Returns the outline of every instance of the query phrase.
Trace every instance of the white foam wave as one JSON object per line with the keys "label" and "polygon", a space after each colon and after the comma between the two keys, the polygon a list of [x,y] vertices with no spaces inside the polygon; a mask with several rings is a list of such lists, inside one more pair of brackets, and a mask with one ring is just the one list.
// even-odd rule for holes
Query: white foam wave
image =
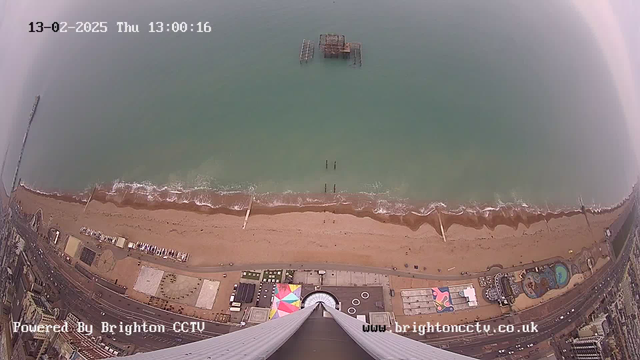
{"label": "white foam wave", "polygon": [[[208,187],[211,181],[205,178],[196,180],[197,186],[187,189],[184,183],[177,181],[161,186],[148,182],[126,182],[119,179],[109,186],[103,186],[98,188],[112,196],[124,195],[128,197],[132,195],[137,199],[143,198],[150,202],[164,202],[180,204],[194,204],[215,209],[224,207],[234,210],[246,210],[249,202],[249,195],[245,200],[231,204],[220,201],[219,197],[253,194],[255,203],[267,207],[290,206],[294,207],[311,206],[325,206],[350,205],[356,211],[372,209],[375,214],[386,215],[405,215],[428,216],[436,210],[443,214],[456,215],[470,214],[488,217],[493,214],[508,215],[527,214],[559,214],[563,212],[580,210],[577,206],[568,206],[549,208],[532,205],[518,198],[516,193],[512,192],[513,202],[503,202],[498,194],[494,195],[495,200],[493,204],[479,204],[472,202],[452,208],[444,202],[432,202],[426,205],[412,204],[406,199],[391,197],[388,192],[369,192],[365,191],[353,194],[343,193],[319,196],[312,195],[308,192],[298,193],[288,190],[283,193],[264,192],[256,193],[257,186],[230,185],[213,189]],[[77,194],[65,194],[55,191],[47,191],[22,183],[21,186],[36,193],[51,196],[73,196],[76,200],[86,201],[93,190],[92,186]],[[593,201],[588,209],[595,213],[602,213],[618,207],[629,199],[629,195],[621,201],[611,206],[604,206]],[[380,184],[370,185],[374,189]]]}

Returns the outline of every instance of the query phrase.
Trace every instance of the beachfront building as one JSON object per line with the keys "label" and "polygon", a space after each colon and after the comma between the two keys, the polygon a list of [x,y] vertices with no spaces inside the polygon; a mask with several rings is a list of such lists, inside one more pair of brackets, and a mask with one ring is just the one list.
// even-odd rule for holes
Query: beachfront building
{"label": "beachfront building", "polygon": [[593,336],[606,336],[609,332],[609,328],[608,323],[606,318],[606,314],[603,313],[586,325],[579,329],[578,333],[581,338]]}
{"label": "beachfront building", "polygon": [[[69,331],[57,332],[52,334],[50,341],[51,345],[47,353],[55,354],[57,359],[68,359],[78,360],[85,359],[89,360],[104,359],[119,355],[112,347],[104,344],[100,339],[78,332],[76,324],[79,320],[75,315],[71,314],[67,316],[66,320],[69,325]],[[65,322],[58,320],[56,324],[62,326]]]}
{"label": "beachfront building", "polygon": [[55,319],[55,316],[52,308],[44,298],[29,291],[23,302],[24,313],[22,321],[25,324],[37,325],[40,324],[52,324]]}
{"label": "beachfront building", "polygon": [[38,232],[40,225],[42,222],[42,209],[38,209],[31,219],[29,225],[31,229],[35,232]]}
{"label": "beachfront building", "polygon": [[133,355],[127,358],[139,360],[172,359],[265,359],[276,360],[299,359],[399,359],[459,360],[471,358],[434,347],[390,332],[364,331],[364,327],[371,329],[369,325],[332,307],[319,302],[287,315],[264,322],[258,325],[217,337],[171,348]]}
{"label": "beachfront building", "polygon": [[575,359],[588,360],[598,360],[603,358],[602,342],[604,338],[601,336],[593,336],[589,337],[576,339],[572,342],[571,347]]}
{"label": "beachfront building", "polygon": [[[24,314],[22,320],[22,324],[37,325],[52,325],[55,321],[55,316],[51,307],[46,300],[38,295],[28,291],[23,303]],[[49,344],[50,338],[48,333],[41,331],[32,331],[21,334],[27,348],[27,353],[36,355],[34,356],[37,360],[45,352]]]}

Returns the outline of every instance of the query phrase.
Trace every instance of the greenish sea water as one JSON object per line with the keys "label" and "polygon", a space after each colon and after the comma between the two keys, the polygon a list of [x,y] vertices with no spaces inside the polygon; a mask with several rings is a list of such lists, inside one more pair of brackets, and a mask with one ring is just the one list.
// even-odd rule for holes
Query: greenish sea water
{"label": "greenish sea water", "polygon": [[[20,103],[24,113],[7,114],[15,124],[6,168],[15,167],[33,96],[42,95],[24,156],[20,177],[27,184],[44,190],[79,191],[98,183],[123,182],[264,192],[324,192],[324,184],[336,184],[338,192],[354,193],[365,192],[428,202],[483,203],[522,201],[535,204],[575,205],[580,195],[587,204],[614,204],[628,194],[638,172],[612,77],[591,33],[569,2],[383,1],[342,0],[330,1],[165,1],[146,2],[115,1],[88,6],[80,4],[44,21],[109,21],[109,31],[103,34],[48,33],[23,84]],[[345,33],[347,40],[363,43],[363,67],[351,68],[343,60],[323,59],[316,47],[316,59],[300,66],[298,56],[302,39],[318,40],[319,33]],[[210,22],[212,33],[148,33],[148,22]],[[116,20],[139,24],[141,34],[117,33]],[[337,170],[325,170],[325,161],[337,161]],[[5,171],[4,182],[9,185],[14,171]]]}

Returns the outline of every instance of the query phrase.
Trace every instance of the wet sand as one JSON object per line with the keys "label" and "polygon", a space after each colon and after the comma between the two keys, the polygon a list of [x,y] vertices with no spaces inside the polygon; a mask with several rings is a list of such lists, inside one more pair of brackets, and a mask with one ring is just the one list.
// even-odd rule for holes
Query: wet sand
{"label": "wet sand", "polygon": [[[218,213],[207,207],[211,212],[150,206],[146,208],[135,204],[105,202],[98,192],[84,213],[85,203],[62,196],[43,195],[21,188],[15,194],[26,212],[33,213],[39,208],[43,209],[45,227],[56,226],[63,231],[63,239],[69,234],[83,238],[79,233],[80,227],[84,226],[110,234],[123,235],[133,242],[140,241],[191,253],[187,267],[212,266],[233,262],[239,266],[252,264],[301,262],[316,263],[332,263],[403,269],[426,274],[454,274],[463,271],[476,272],[486,270],[488,266],[499,264],[507,267],[560,256],[568,258],[587,248],[603,241],[604,230],[626,209],[626,203],[614,209],[597,214],[587,212],[590,228],[583,214],[545,215],[535,223],[529,216],[509,225],[496,224],[487,219],[492,226],[481,226],[477,220],[468,226],[456,222],[448,223],[450,219],[444,215],[447,242],[443,241],[437,228],[428,223],[422,226],[406,226],[408,222],[404,218],[394,221],[329,211],[305,211],[287,212],[282,208],[253,209],[246,230],[242,230],[244,211],[232,214]],[[546,216],[550,217],[547,224],[544,220]]]}
{"label": "wet sand", "polygon": [[[173,192],[169,190],[126,185],[116,189],[99,187],[92,192],[92,199],[105,203],[109,202],[121,207],[130,207],[138,209],[162,209],[182,210],[207,214],[220,214],[244,216],[249,204],[253,204],[250,212],[255,215],[275,215],[292,213],[327,212],[350,215],[361,218],[369,218],[380,222],[405,226],[414,231],[425,225],[429,225],[441,235],[440,222],[446,232],[451,227],[457,225],[478,229],[485,228],[494,229],[501,224],[516,229],[520,224],[526,227],[541,221],[570,217],[582,213],[579,209],[562,210],[541,212],[530,207],[514,204],[506,204],[499,207],[487,204],[468,207],[452,204],[447,207],[440,203],[423,203],[404,200],[386,200],[361,194],[257,194],[252,203],[250,195],[243,193],[221,193],[205,189],[180,192]],[[586,213],[597,214],[614,211],[624,204],[624,200],[620,203],[604,210],[585,209]]]}

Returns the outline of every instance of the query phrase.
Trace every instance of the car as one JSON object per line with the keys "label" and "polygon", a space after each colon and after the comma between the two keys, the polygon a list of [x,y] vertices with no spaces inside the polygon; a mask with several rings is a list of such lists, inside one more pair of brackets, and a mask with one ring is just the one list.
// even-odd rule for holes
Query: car
{"label": "car", "polygon": [[560,318],[558,319],[563,320],[564,318],[564,316],[560,316]]}
{"label": "car", "polygon": [[101,312],[101,315],[104,316],[107,314],[105,312]]}
{"label": "car", "polygon": [[571,309],[571,312],[574,312],[575,310],[576,309]]}
{"label": "car", "polygon": [[527,348],[533,347],[535,345],[532,343],[528,344],[527,343]]}

